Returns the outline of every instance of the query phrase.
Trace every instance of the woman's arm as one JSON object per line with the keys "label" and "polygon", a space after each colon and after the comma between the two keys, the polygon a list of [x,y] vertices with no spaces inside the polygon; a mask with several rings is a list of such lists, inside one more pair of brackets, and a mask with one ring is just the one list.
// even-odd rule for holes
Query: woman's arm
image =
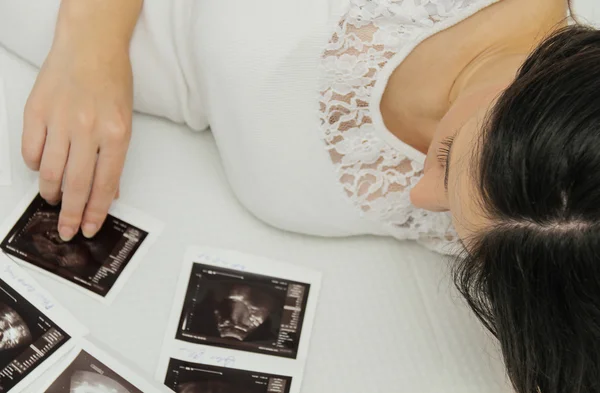
{"label": "woman's arm", "polygon": [[81,227],[87,237],[93,236],[103,223],[111,203],[117,193],[130,138],[133,100],[131,66],[129,55],[129,45],[142,5],[142,0],[62,0],[52,48],[41,69],[25,108],[22,153],[25,161],[30,168],[40,171],[40,193],[49,202],[55,204],[62,200],[59,231],[63,240],[70,240]]}
{"label": "woman's arm", "polygon": [[65,44],[77,42],[81,44],[92,44],[105,48],[128,47],[143,4],[143,0],[62,0],[56,29],[55,44]]}

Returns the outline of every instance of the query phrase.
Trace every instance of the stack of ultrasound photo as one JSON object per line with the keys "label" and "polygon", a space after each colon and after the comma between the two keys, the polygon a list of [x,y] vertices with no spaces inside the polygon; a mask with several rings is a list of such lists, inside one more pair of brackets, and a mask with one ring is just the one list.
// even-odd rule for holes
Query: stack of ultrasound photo
{"label": "stack of ultrasound photo", "polygon": [[225,392],[230,393],[299,393],[307,354],[307,347],[316,305],[315,301],[320,285],[320,274],[231,251],[190,248],[186,255],[157,375],[167,386],[179,393]]}
{"label": "stack of ultrasound photo", "polygon": [[61,241],[57,231],[60,206],[50,206],[36,193],[24,201],[2,229],[0,264],[0,393],[149,393],[171,391],[179,393],[299,393],[320,283],[320,274],[297,267],[230,251],[191,247],[186,254],[156,376],[158,381],[154,383],[125,367],[116,359],[89,342],[85,337],[87,330],[20,268],[27,267],[60,280],[65,284],[108,305],[161,230],[162,226],[149,218],[122,207],[107,219],[97,236],[89,240],[79,234],[70,242]]}
{"label": "stack of ultrasound photo", "polygon": [[[115,360],[77,335],[65,330],[73,330],[67,321],[62,327],[48,316],[48,312],[35,306],[15,290],[9,282],[0,279],[0,392],[5,393],[27,392],[54,393],[159,393],[163,391],[124,367]],[[32,280],[28,280],[28,289],[36,285]],[[5,261],[0,263],[0,268],[8,266]],[[53,312],[60,321],[61,316]],[[12,266],[13,271],[19,268]],[[24,275],[20,273],[22,281]]]}
{"label": "stack of ultrasound photo", "polygon": [[[30,277],[20,266],[27,267],[59,280],[65,284],[107,305],[114,299],[127,277],[131,275],[142,256],[161,231],[161,225],[152,219],[136,211],[122,207],[117,208],[118,216],[110,214],[97,236],[89,240],[79,234],[69,242],[61,241],[57,231],[60,206],[50,206],[33,189],[3,225],[1,246],[3,253],[0,257],[0,393],[33,392],[31,384],[44,379],[51,370],[56,370],[67,354],[81,348],[87,330]],[[95,377],[92,370],[76,374],[61,390],[55,384],[44,391],[50,392],[157,392],[156,387],[143,390],[133,390],[124,383],[108,385],[100,383],[101,379],[108,382],[107,371],[97,372]]]}
{"label": "stack of ultrasound photo", "polygon": [[[0,393],[9,392],[71,339],[71,336],[41,310],[22,296],[10,283],[0,278]],[[3,261],[4,268],[7,262]]]}

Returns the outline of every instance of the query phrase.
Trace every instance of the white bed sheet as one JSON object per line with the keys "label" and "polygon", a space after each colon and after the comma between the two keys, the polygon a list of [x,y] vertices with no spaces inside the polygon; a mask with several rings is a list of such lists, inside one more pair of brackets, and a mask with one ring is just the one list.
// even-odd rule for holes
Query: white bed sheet
{"label": "white bed sheet", "polygon": [[[323,271],[323,283],[302,392],[309,393],[395,392],[502,393],[509,391],[499,353],[494,342],[466,308],[451,285],[447,260],[414,244],[369,237],[334,239],[315,238],[283,232],[265,225],[249,214],[236,200],[228,186],[211,133],[194,134],[185,127],[147,116],[135,115],[134,133],[121,188],[121,200],[167,223],[163,233],[112,305],[107,307],[59,282],[31,271],[33,276],[89,328],[94,339],[108,346],[151,376],[155,371],[184,251],[188,245],[206,245],[237,250],[282,260]],[[11,212],[36,176],[25,167],[19,154],[23,107],[36,75],[35,70],[0,48],[0,78],[4,78],[7,102],[12,170],[12,187],[0,187],[0,220]],[[593,20],[600,20],[600,5],[580,0],[576,8]]]}

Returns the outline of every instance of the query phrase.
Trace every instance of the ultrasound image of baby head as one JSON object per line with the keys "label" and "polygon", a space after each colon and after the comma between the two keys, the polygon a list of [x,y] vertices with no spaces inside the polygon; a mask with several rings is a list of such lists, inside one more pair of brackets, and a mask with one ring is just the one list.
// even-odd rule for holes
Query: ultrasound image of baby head
{"label": "ultrasound image of baby head", "polygon": [[190,382],[179,385],[177,393],[254,393],[257,391],[252,389],[248,387],[242,387],[238,385],[233,385],[229,383],[220,381],[202,381],[200,382]]}
{"label": "ultrasound image of baby head", "polygon": [[77,236],[69,242],[64,242],[60,237],[58,231],[58,225],[59,213],[55,211],[36,211],[23,231],[23,236],[30,239],[33,247],[45,260],[54,262],[59,266],[67,268],[74,268],[83,267],[90,264],[102,264],[104,251],[93,241]]}
{"label": "ultrasound image of baby head", "polygon": [[131,393],[130,391],[117,382],[110,378],[93,372],[83,371],[76,371],[71,378],[70,393]]}
{"label": "ultrasound image of baby head", "polygon": [[220,299],[214,312],[217,323],[217,328],[222,338],[231,338],[243,341],[254,331],[263,324],[277,305],[276,298],[269,293],[260,288],[242,284],[234,284],[225,287],[225,291],[221,293],[222,298]]}
{"label": "ultrasound image of baby head", "polygon": [[31,332],[21,316],[14,310],[5,304],[0,302],[0,352],[31,344],[32,338]]}

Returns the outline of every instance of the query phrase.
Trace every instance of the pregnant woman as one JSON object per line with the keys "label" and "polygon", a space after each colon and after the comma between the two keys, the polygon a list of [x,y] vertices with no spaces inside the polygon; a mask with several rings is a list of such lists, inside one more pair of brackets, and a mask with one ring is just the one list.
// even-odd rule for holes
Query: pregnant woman
{"label": "pregnant woman", "polygon": [[455,271],[456,284],[476,314],[499,341],[509,377],[518,393],[600,393],[600,81],[600,32],[581,26],[567,26],[567,0],[160,0],[9,0],[0,2],[0,43],[42,69],[24,111],[23,156],[30,168],[41,171],[40,194],[51,203],[63,202],[58,229],[63,240],[70,240],[80,228],[88,238],[96,234],[118,189],[130,137],[132,108],[214,133],[230,184],[241,202],[260,219],[286,230],[325,236],[371,234],[415,240],[440,252],[459,253]]}

